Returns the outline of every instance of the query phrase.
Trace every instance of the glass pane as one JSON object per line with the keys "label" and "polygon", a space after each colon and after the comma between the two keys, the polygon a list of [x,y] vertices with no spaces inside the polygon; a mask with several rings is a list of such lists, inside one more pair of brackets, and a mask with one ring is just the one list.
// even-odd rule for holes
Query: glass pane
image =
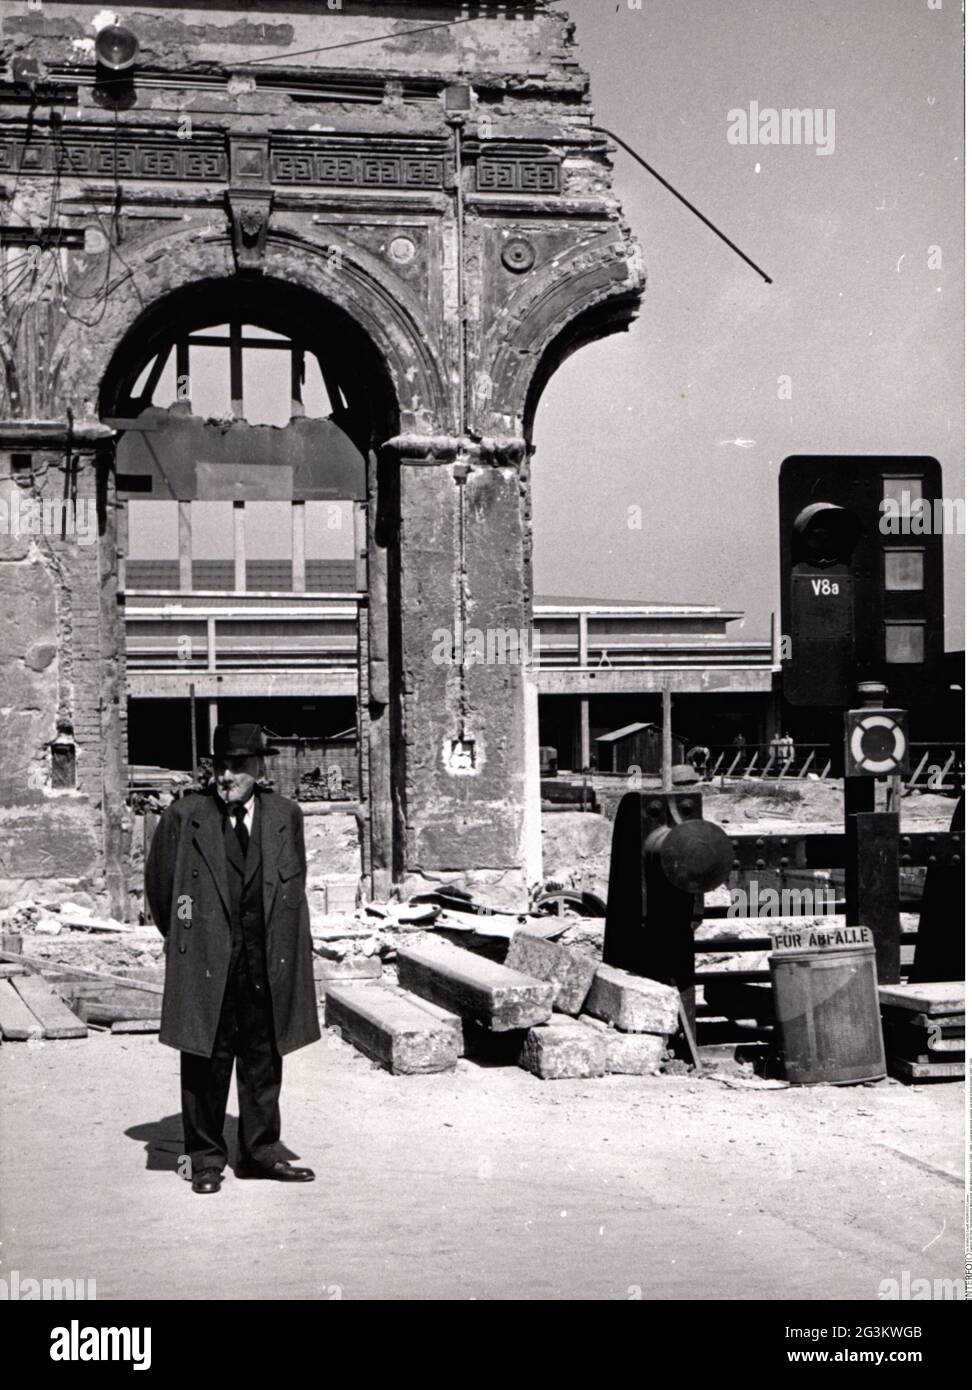
{"label": "glass pane", "polygon": [[288,502],[262,501],[247,501],[244,511],[246,530],[246,549],[247,559],[283,559],[290,560],[292,539],[292,504]]}
{"label": "glass pane", "polygon": [[231,415],[229,349],[220,347],[189,347],[190,372],[190,388],[193,414],[204,417],[226,418]]}
{"label": "glass pane", "polygon": [[894,550],[885,552],[884,560],[885,564],[884,583],[886,591],[919,591],[923,589],[923,552],[918,550]]}
{"label": "glass pane", "polygon": [[176,399],[176,354],[173,348],[169,353],[165,366],[162,372],[152,398],[152,404],[164,408],[174,403]]}
{"label": "glass pane", "polygon": [[249,324],[242,324],[242,336],[247,337],[257,337],[282,341],[287,341],[286,335]]}
{"label": "glass pane", "polygon": [[141,395],[144,389],[147,378],[157,359],[157,356],[153,356],[146,364],[136,380],[131,390],[132,397],[137,397]]}
{"label": "glass pane", "polygon": [[233,505],[231,501],[192,501],[190,507],[192,534],[192,554],[195,559],[211,559],[232,560],[234,556],[234,528]]}
{"label": "glass pane", "polygon": [[128,558],[133,559],[178,559],[178,503],[173,500],[133,500],[128,502]]}
{"label": "glass pane", "polygon": [[886,476],[884,480],[884,497],[893,499],[898,503],[899,507],[908,505],[921,500],[922,496],[922,479],[912,477],[890,477]]}
{"label": "glass pane", "polygon": [[245,418],[249,423],[287,426],[291,416],[291,356],[290,352],[274,350],[243,349],[243,397]]}
{"label": "glass pane", "polygon": [[317,357],[313,353],[307,352],[304,357],[305,367],[305,376],[302,393],[306,416],[310,418],[328,418],[332,413],[333,407],[326,389]]}
{"label": "glass pane", "polygon": [[924,658],[924,625],[920,623],[885,623],[886,661],[890,664],[920,664]]}
{"label": "glass pane", "polygon": [[306,559],[354,559],[353,503],[341,501],[328,502],[309,501],[305,504],[306,514]]}

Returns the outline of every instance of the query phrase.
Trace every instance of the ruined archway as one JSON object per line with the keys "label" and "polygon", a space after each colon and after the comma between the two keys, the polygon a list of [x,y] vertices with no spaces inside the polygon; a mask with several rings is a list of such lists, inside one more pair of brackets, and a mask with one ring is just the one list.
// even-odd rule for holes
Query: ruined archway
{"label": "ruined archway", "polygon": [[[321,799],[350,802],[364,828],[360,869],[368,878],[390,871],[393,855],[391,758],[380,753],[389,743],[390,682],[375,691],[369,678],[378,656],[384,670],[396,627],[386,599],[397,550],[395,469],[378,461],[379,447],[398,432],[398,404],[387,363],[359,322],[340,305],[300,286],[274,279],[232,276],[185,285],[154,302],[136,318],[111,356],[99,392],[99,415],[115,433],[111,471],[125,612],[129,764],[189,768],[207,751],[215,722],[248,717],[277,732],[285,756],[275,763],[280,791],[293,796],[307,767],[327,772],[313,790]],[[277,381],[276,401],[267,398],[269,377]],[[284,548],[267,551],[269,530]]]}

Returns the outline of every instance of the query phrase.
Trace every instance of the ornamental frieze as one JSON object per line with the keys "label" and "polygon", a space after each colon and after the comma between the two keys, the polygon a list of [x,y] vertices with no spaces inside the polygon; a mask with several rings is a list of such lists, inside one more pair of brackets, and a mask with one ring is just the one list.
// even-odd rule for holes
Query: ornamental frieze
{"label": "ornamental frieze", "polygon": [[[30,175],[225,184],[231,175],[227,144],[220,136],[196,131],[188,139],[151,132],[95,135],[64,131],[55,137],[38,130],[28,141],[25,130],[0,132],[0,174],[18,178]],[[299,187],[436,191],[446,189],[450,163],[431,140],[423,148],[403,149],[397,144],[358,143],[354,146],[283,136],[269,139],[269,172],[272,185]],[[478,192],[551,195],[561,192],[561,162],[557,155],[490,151],[481,149],[475,163],[475,185]]]}

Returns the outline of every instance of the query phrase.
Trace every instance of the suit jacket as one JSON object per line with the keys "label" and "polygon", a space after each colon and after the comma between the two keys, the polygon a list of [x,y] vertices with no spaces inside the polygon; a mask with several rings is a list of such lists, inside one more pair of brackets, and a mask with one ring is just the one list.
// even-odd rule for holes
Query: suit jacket
{"label": "suit jacket", "polygon": [[[145,868],[146,894],[153,919],[166,940],[166,974],[159,1041],[178,1050],[211,1057],[227,981],[232,951],[231,907],[221,809],[214,794],[193,793],[172,803],[162,814],[153,837]],[[305,887],[306,871],[302,813],[297,803],[271,792],[257,791],[266,963],[277,1047],[282,1055],[320,1039],[313,971],[313,955]]]}

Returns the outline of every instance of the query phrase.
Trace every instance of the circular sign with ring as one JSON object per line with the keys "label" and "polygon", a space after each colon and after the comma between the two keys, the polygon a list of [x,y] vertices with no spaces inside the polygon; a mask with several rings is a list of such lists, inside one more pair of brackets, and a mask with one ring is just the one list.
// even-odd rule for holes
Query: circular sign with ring
{"label": "circular sign with ring", "polygon": [[908,758],[908,744],[903,711],[856,710],[848,712],[847,727],[848,775],[880,776],[899,773],[906,769]]}

